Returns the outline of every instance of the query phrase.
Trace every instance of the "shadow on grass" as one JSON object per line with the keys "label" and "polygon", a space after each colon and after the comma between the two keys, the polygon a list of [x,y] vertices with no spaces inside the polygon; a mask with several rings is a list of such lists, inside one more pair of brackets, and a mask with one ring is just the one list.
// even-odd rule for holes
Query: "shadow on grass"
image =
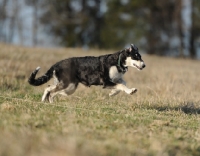
{"label": "shadow on grass", "polygon": [[196,114],[196,115],[200,114],[200,107],[199,107],[200,105],[196,104],[195,104],[192,102],[185,102],[183,103],[179,106],[175,107],[167,106],[157,106],[159,107],[154,106],[154,110],[155,109],[159,111],[181,111],[185,113],[186,114]]}
{"label": "shadow on grass", "polygon": [[189,114],[200,114],[200,107],[197,107],[194,103],[190,102],[186,102],[188,103],[184,103],[186,104],[182,106],[181,109],[184,113]]}

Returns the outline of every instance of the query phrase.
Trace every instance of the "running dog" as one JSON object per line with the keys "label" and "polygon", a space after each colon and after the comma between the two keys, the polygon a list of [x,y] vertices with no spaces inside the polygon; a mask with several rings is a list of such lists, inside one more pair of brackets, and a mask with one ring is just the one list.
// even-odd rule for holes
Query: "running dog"
{"label": "running dog", "polygon": [[60,61],[55,64],[42,76],[36,79],[35,78],[40,68],[39,66],[34,70],[30,76],[28,81],[30,85],[37,86],[42,85],[48,81],[52,78],[54,78],[54,85],[51,85],[46,88],[42,97],[42,101],[48,100],[51,104],[56,94],[66,95],[64,96],[70,95],[74,93],[79,83],[81,83],[89,87],[92,85],[101,85],[105,88],[109,88],[112,89],[108,96],[116,95],[121,91],[123,91],[130,95],[137,92],[137,88],[132,88],[130,89],[126,87],[126,83],[123,79],[123,75],[128,71],[128,67],[134,67],[139,70],[145,69],[145,64],[140,55],[138,49],[135,45],[131,44],[130,48],[125,49],[120,51],[113,54],[102,55],[97,57],[92,56],[78,57],[68,58]]}

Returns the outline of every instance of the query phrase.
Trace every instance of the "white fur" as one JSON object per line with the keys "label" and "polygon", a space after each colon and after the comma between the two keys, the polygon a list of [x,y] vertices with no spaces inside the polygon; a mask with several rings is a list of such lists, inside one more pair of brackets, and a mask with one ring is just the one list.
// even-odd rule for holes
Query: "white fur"
{"label": "white fur", "polygon": [[53,72],[54,84],[55,85],[56,85],[60,82],[59,81],[55,74],[55,69]]}
{"label": "white fur", "polygon": [[[71,83],[67,86],[67,88],[57,91],[56,92],[56,87],[63,86],[63,82],[61,80],[59,83],[59,81],[55,74],[55,70],[53,71],[54,85],[49,86],[46,88],[42,97],[42,101],[43,103],[46,99],[51,103],[52,103],[55,96],[55,95],[60,94],[66,96],[74,93],[76,89],[76,88],[75,84]],[[50,94],[47,98],[48,93],[50,93]]]}
{"label": "white fur", "polygon": [[137,89],[136,88],[132,88],[130,89],[125,86],[127,85],[121,84],[117,84],[115,87],[116,89],[126,92],[126,93],[131,95],[137,91]]}
{"label": "white fur", "polygon": [[42,97],[42,102],[44,102],[48,93],[52,90],[56,88],[56,85],[51,85],[53,86],[50,86],[46,88]]}
{"label": "white fur", "polygon": [[36,70],[40,70],[40,69],[39,65],[36,69]]}
{"label": "white fur", "polygon": [[120,80],[121,79],[122,79],[123,74],[118,72],[118,70],[116,66],[111,66],[109,72],[109,76],[112,81],[112,82],[116,82]]}
{"label": "white fur", "polygon": [[67,88],[60,91],[50,93],[50,95],[49,99],[50,103],[52,103],[54,98],[57,94],[61,94],[62,95],[67,96],[74,93],[76,89],[76,88],[75,84],[71,83],[70,83]]}
{"label": "white fur", "polygon": [[125,81],[122,83],[118,83],[114,88],[116,89],[112,89],[110,93],[109,92],[109,96],[113,96],[117,94],[121,91],[123,91],[127,93],[128,94],[132,95],[132,94],[137,92],[137,90],[138,89],[134,88],[129,89],[127,86],[126,88]]}
{"label": "white fur", "polygon": [[[76,89],[76,87],[74,83],[70,83],[66,89],[65,88],[61,94],[64,92],[65,94],[70,95],[74,93]],[[60,93],[59,92],[59,94],[60,94]]]}
{"label": "white fur", "polygon": [[145,64],[144,63],[143,61],[132,60],[131,57],[127,57],[127,59],[125,61],[125,66],[128,66],[138,68],[136,69],[141,70]]}
{"label": "white fur", "polygon": [[123,79],[122,76],[123,78],[123,74],[118,72],[117,67],[115,66],[111,66],[110,71],[109,69],[109,74],[110,78],[112,81],[113,82],[118,84],[112,88],[115,88],[110,91],[109,96],[113,96],[117,94],[121,91],[123,91],[127,93],[128,94],[132,94],[136,92],[138,90],[135,88],[130,89],[126,87],[126,83]]}
{"label": "white fur", "polygon": [[76,88],[75,84],[71,83],[70,83],[67,88],[56,92],[51,92],[51,91],[55,89],[59,84],[50,86],[46,88],[42,97],[42,102],[44,102],[47,97],[47,94],[50,92],[50,94],[47,100],[49,100],[50,104],[51,103],[53,102],[53,98],[58,94],[60,94],[66,96],[67,96],[74,93],[76,89]]}

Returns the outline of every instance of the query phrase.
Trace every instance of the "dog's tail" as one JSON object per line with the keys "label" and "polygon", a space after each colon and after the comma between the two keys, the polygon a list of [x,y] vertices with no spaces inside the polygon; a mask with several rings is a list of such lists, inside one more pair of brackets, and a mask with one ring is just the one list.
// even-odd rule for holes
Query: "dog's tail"
{"label": "dog's tail", "polygon": [[35,80],[36,75],[40,69],[40,67],[37,67],[31,74],[28,80],[29,84],[33,85],[34,86],[38,86],[43,84],[47,82],[52,78],[53,74],[53,69],[51,68],[46,72],[47,73],[42,76],[36,79]]}

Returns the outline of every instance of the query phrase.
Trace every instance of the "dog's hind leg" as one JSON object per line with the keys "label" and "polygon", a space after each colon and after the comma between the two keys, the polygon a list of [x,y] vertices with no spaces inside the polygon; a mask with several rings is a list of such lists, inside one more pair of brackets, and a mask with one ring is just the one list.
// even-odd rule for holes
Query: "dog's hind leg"
{"label": "dog's hind leg", "polygon": [[56,87],[49,91],[49,96],[48,98],[50,103],[52,103],[54,98],[57,94],[65,95],[66,96],[74,93],[77,87],[78,83],[72,83],[68,84],[66,88],[65,89],[66,83],[65,85],[62,83],[58,83]]}
{"label": "dog's hind leg", "polygon": [[51,103],[53,103],[53,100],[55,96],[64,90],[64,84],[62,83],[60,83],[56,85],[56,87],[51,90],[50,89],[48,96],[49,94],[48,98],[48,101]]}
{"label": "dog's hind leg", "polygon": [[43,101],[48,100],[49,102],[49,99],[50,91],[56,88],[56,85],[49,85],[45,90],[42,97],[42,102],[45,102]]}
{"label": "dog's hind leg", "polygon": [[56,87],[59,83],[59,82],[55,74],[55,70],[53,71],[54,85],[48,85],[48,87],[46,88],[42,97],[42,102],[45,102],[43,101],[48,100],[49,102],[50,91],[56,88]]}
{"label": "dog's hind leg", "polygon": [[63,90],[60,92],[58,93],[65,96],[66,96],[70,95],[74,93],[77,87],[77,84],[71,83],[70,83],[67,88]]}
{"label": "dog's hind leg", "polygon": [[58,92],[64,89],[64,87],[63,83],[58,83],[55,85],[50,85],[46,88],[42,97],[42,102],[44,102],[46,100],[51,103],[53,102],[53,97],[58,93],[60,93]]}

